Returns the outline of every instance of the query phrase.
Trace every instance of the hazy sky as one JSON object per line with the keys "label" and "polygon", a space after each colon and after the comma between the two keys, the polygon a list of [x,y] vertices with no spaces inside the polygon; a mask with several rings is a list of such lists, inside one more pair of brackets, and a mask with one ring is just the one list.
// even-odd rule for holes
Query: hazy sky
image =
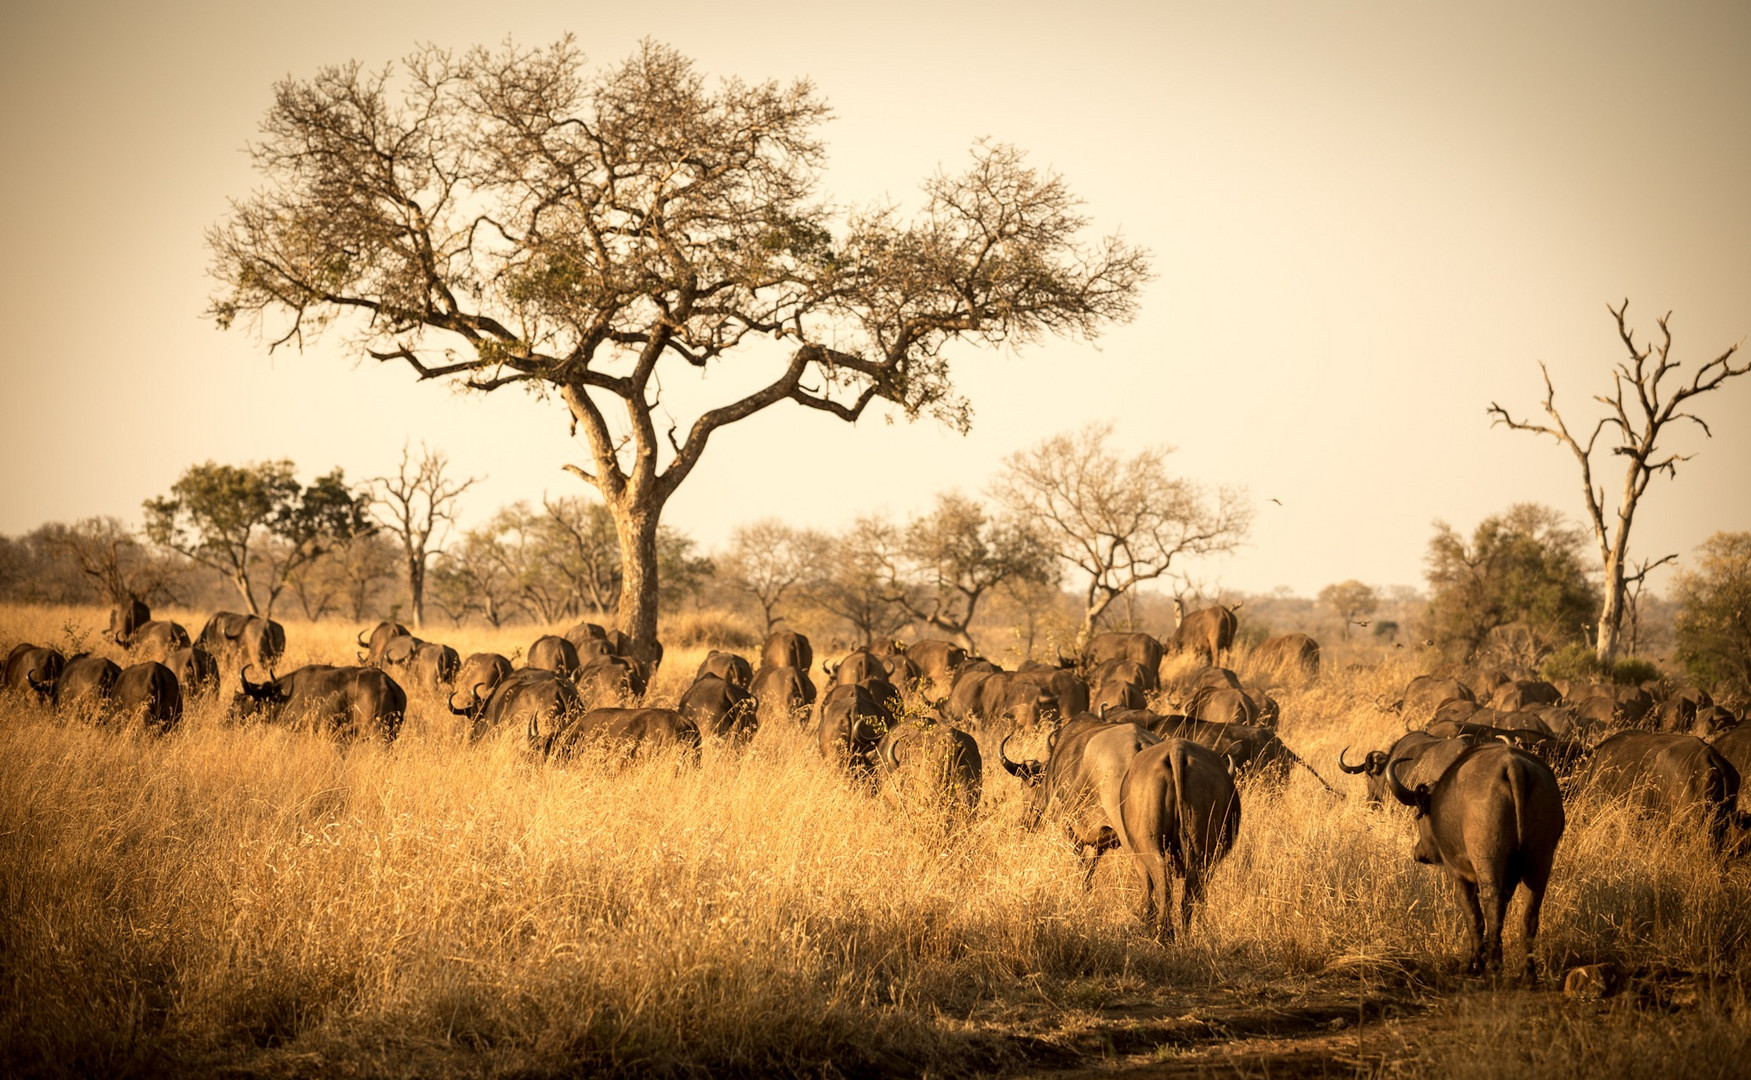
{"label": "hazy sky", "polygon": [[[487,475],[467,508],[478,519],[507,501],[585,491],[560,465],[585,458],[562,406],[513,391],[466,397],[346,353],[339,335],[299,355],[208,323],[205,230],[257,182],[244,156],[277,79],[352,59],[379,66],[417,45],[543,44],[571,31],[594,62],[618,63],[647,35],[674,45],[712,75],[812,80],[834,108],[825,190],[847,204],[908,198],[940,163],[956,168],[978,136],[1014,143],[1066,177],[1097,225],[1153,249],[1157,271],[1137,319],[1090,345],[1053,341],[1012,356],[968,346],[953,352],[958,381],[977,411],[971,436],[872,415],[854,427],[785,405],[720,432],[666,517],[712,547],[738,523],[769,515],[833,529],[868,511],[912,512],[945,487],[980,492],[1006,454],[1056,432],[1110,419],[1126,447],[1171,443],[1183,475],[1248,488],[1258,509],[1251,541],[1236,556],[1189,567],[1201,580],[1233,590],[1316,589],[1335,580],[1419,584],[1433,518],[1464,528],[1520,500],[1581,511],[1574,461],[1553,443],[1489,427],[1490,400],[1535,412],[1542,358],[1574,420],[1622,351],[1605,304],[1625,299],[1643,338],[1669,309],[1677,353],[1690,369],[1751,333],[1751,4],[1085,4],[1062,4],[424,3],[8,4],[0,18],[0,129],[9,152],[3,176],[4,484],[0,532],[99,513],[132,519],[192,462],[293,458],[306,480],[339,464],[355,479],[389,470],[406,438],[444,447],[462,472]],[[1687,553],[1715,529],[1751,529],[1751,377],[1701,401],[1716,437],[1685,430],[1670,445],[1701,455],[1648,495],[1632,548],[1642,554]]]}

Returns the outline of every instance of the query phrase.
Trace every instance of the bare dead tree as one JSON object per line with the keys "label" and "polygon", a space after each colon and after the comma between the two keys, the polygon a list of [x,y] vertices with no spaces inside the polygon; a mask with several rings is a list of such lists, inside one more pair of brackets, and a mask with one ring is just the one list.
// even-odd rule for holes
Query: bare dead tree
{"label": "bare dead tree", "polygon": [[751,596],[760,608],[764,622],[764,633],[769,634],[786,617],[778,611],[788,597],[798,597],[827,570],[829,541],[825,536],[810,530],[796,529],[775,518],[766,518],[737,528],[732,535],[730,548],[722,562],[724,579],[733,589]]}
{"label": "bare dead tree", "polygon": [[399,540],[410,593],[411,617],[416,629],[423,626],[426,575],[432,558],[441,547],[448,529],[455,521],[458,499],[481,478],[471,477],[459,481],[447,476],[448,456],[423,444],[419,460],[413,460],[408,443],[404,443],[396,476],[375,478],[370,481],[372,493],[372,516]]}
{"label": "bare dead tree", "polygon": [[[1494,425],[1550,436],[1571,451],[1579,466],[1589,521],[1597,542],[1604,581],[1603,602],[1596,636],[1596,654],[1602,662],[1616,658],[1629,585],[1641,583],[1650,571],[1677,558],[1676,552],[1641,562],[1632,573],[1627,549],[1637,507],[1653,477],[1662,473],[1673,478],[1678,464],[1695,456],[1664,450],[1657,445],[1669,424],[1688,420],[1712,438],[1709,425],[1686,405],[1692,399],[1720,388],[1727,380],[1751,371],[1751,363],[1733,364],[1737,343],[1697,369],[1688,384],[1674,374],[1683,365],[1670,357],[1669,313],[1658,320],[1661,342],[1639,347],[1626,320],[1627,298],[1618,308],[1610,308],[1629,358],[1617,362],[1612,370],[1612,392],[1593,396],[1608,411],[1596,421],[1584,443],[1573,435],[1556,407],[1552,382],[1543,361],[1539,363],[1546,391],[1543,405],[1549,424],[1515,419],[1502,405],[1492,402],[1487,411]],[[1592,454],[1606,434],[1609,453],[1627,459],[1622,488],[1614,512],[1607,505],[1604,486],[1595,484]],[[1675,382],[1662,386],[1670,375]]]}
{"label": "bare dead tree", "polygon": [[1251,520],[1250,508],[1238,492],[1220,488],[1212,498],[1197,483],[1170,474],[1165,466],[1170,447],[1156,446],[1125,458],[1108,446],[1112,425],[1092,424],[1078,433],[1054,436],[1029,449],[1010,455],[994,487],[995,498],[1020,518],[1036,522],[1053,538],[1059,557],[1086,576],[1085,607],[1076,645],[1080,649],[1111,604],[1138,586],[1168,574],[1176,560],[1231,551],[1244,539]]}

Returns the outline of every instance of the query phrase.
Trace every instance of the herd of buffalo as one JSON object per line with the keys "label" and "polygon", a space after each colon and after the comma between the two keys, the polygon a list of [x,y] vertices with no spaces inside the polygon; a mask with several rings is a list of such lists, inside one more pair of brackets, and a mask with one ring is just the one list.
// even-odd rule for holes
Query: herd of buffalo
{"label": "herd of buffalo", "polygon": [[[744,743],[764,724],[814,725],[821,755],[862,785],[902,773],[933,786],[948,807],[977,809],[991,739],[1004,770],[1032,790],[1025,820],[1032,830],[1053,811],[1080,853],[1088,886],[1103,852],[1129,854],[1143,888],[1143,917],[1161,937],[1173,937],[1172,882],[1181,879],[1180,925],[1187,930],[1210,870],[1233,846],[1241,821],[1241,780],[1278,784],[1297,766],[1330,786],[1277,737],[1278,702],[1218,664],[1235,638],[1236,615],[1221,605],[1188,614],[1165,642],[1144,633],[1098,633],[1079,657],[1007,671],[949,641],[884,642],[819,666],[826,686],[816,689],[812,644],[799,632],[775,632],[765,641],[757,666],[735,653],[711,651],[672,709],[641,704],[662,651],[635,650],[623,635],[588,622],[531,643],[521,668],[499,653],[459,654],[388,621],[359,636],[357,665],[309,665],[275,677],[285,646],[284,628],[269,619],[220,612],[194,637],[135,602],[115,609],[106,636],[139,661],[126,668],[102,657],[19,643],[5,659],[4,687],[70,712],[170,731],[188,697],[219,692],[222,668],[238,672],[230,716],[293,722],[343,738],[396,739],[411,690],[442,697],[473,740],[495,730],[518,732],[537,757],[563,759],[591,744],[613,744],[632,754],[668,745],[696,754],[704,738]],[[1501,969],[1503,918],[1516,889],[1525,885],[1524,934],[1529,975],[1542,900],[1565,826],[1564,790],[1573,779],[1706,836],[1722,855],[1738,850],[1751,819],[1739,806],[1741,774],[1751,766],[1751,725],[1695,687],[1668,691],[1659,701],[1650,687],[1550,683],[1509,668],[1417,677],[1385,709],[1402,714],[1406,733],[1391,746],[1337,757],[1340,771],[1363,778],[1369,802],[1398,801],[1416,812],[1415,860],[1447,869],[1469,916],[1471,970]],[[1252,652],[1252,669],[1274,676],[1317,678],[1320,646],[1302,633],[1271,638]],[[1008,756],[1015,732],[1047,731],[1045,760]],[[1162,681],[1164,655],[1184,652],[1203,659],[1202,669],[1176,663],[1172,681]]]}

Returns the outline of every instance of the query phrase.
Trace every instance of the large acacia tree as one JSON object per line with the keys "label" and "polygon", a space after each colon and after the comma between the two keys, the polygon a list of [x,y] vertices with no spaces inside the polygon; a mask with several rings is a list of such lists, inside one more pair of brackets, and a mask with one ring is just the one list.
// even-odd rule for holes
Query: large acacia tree
{"label": "large acacia tree", "polygon": [[[275,347],[343,322],[373,358],[406,364],[419,379],[454,379],[482,391],[518,384],[558,395],[588,443],[588,462],[565,466],[598,488],[616,523],[625,576],[619,626],[642,643],[655,638],[658,517],[718,429],[786,401],[851,421],[876,400],[965,429],[971,412],[952,384],[947,350],[955,342],[1022,344],[1050,334],[1093,335],[1109,321],[1128,318],[1147,273],[1147,254],[1113,236],[1085,244],[1079,203],[1059,177],[1030,169],[1012,147],[978,143],[967,171],[929,177],[915,217],[888,206],[853,214],[831,208],[815,192],[828,109],[809,82],[710,85],[682,55],[648,42],[625,62],[591,75],[569,38],[542,49],[416,50],[399,68],[370,72],[355,63],[280,82],[251,153],[263,186],[210,232],[218,324],[254,323]],[[695,397],[724,396],[685,420],[664,410],[657,395],[686,381]],[[704,383],[711,370],[732,359],[742,374]]]}

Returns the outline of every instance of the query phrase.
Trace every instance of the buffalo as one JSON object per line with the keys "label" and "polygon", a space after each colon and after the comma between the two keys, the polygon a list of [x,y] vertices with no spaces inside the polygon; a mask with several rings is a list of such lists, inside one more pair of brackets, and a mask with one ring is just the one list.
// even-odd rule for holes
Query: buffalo
{"label": "buffalo", "polygon": [[575,717],[546,744],[547,757],[563,761],[575,756],[591,745],[602,745],[622,749],[632,756],[669,746],[680,746],[697,759],[701,743],[700,731],[693,723],[674,710],[658,708],[602,708],[589,710]]}
{"label": "buffalo", "polygon": [[122,669],[111,692],[115,714],[128,719],[138,719],[161,733],[167,732],[180,721],[183,711],[183,696],[177,677],[170,667],[155,661],[147,661]]}
{"label": "buffalo", "polygon": [[7,657],[4,673],[4,685],[7,690],[22,693],[27,691],[34,693],[40,701],[47,702],[53,699],[54,686],[66,662],[65,658],[58,650],[22,643],[13,648]]}
{"label": "buffalo", "polygon": [[697,679],[682,695],[677,705],[677,711],[695,725],[702,734],[744,742],[751,738],[758,727],[757,702],[751,692],[736,683],[717,675],[707,674]]}
{"label": "buffalo", "polygon": [[[450,694],[450,710],[461,716],[478,716],[499,686],[511,673],[511,662],[497,653],[470,653],[459,666],[451,685],[456,687]],[[465,710],[455,708],[455,695],[463,690],[468,691],[469,703]]]}
{"label": "buffalo", "polygon": [[1131,854],[1143,887],[1142,917],[1160,937],[1172,939],[1172,878],[1182,878],[1181,931],[1189,933],[1194,906],[1203,900],[1206,875],[1232,848],[1241,820],[1241,801],[1225,761],[1205,747],[1185,739],[1171,738],[1141,748],[1131,759],[1120,782],[1118,830],[1121,844]]}
{"label": "buffalo", "polygon": [[837,666],[823,660],[823,672],[833,685],[866,683],[873,678],[888,680],[890,673],[886,663],[872,653],[864,650],[859,650],[848,654]]}
{"label": "buffalo", "polygon": [[573,678],[582,666],[576,646],[565,638],[554,635],[545,635],[535,640],[528,649],[525,667],[551,671],[565,678]]}
{"label": "buffalo", "polygon": [[242,666],[253,666],[266,670],[271,676],[286,647],[284,627],[277,622],[257,616],[219,611],[207,621],[195,643],[217,659],[234,656],[238,657]]}
{"label": "buffalo", "polygon": [[173,621],[153,621],[148,606],[136,598],[125,604],[112,609],[107,635],[114,643],[145,660],[163,661],[174,651],[189,646],[191,640],[185,628]]}
{"label": "buffalo", "polygon": [[878,745],[896,719],[890,702],[882,700],[868,687],[858,684],[841,684],[829,688],[820,700],[817,738],[822,757],[847,768],[855,775],[868,776],[874,773]]}
{"label": "buffalo", "polygon": [[1468,686],[1454,678],[1423,674],[1412,679],[1399,699],[1391,708],[1404,716],[1407,725],[1414,720],[1425,721],[1446,701],[1454,699],[1476,702],[1476,695]]}
{"label": "buffalo", "polygon": [[545,757],[553,739],[573,718],[586,710],[573,682],[545,669],[523,668],[504,675],[484,701],[479,695],[480,682],[470,686],[470,704],[459,708],[452,694],[449,705],[453,714],[473,720],[470,738],[478,739],[493,729],[521,724],[530,752]]}
{"label": "buffalo", "polygon": [[247,666],[240,676],[242,691],[233,696],[232,711],[240,717],[277,721],[288,718],[347,741],[372,734],[391,744],[397,736],[406,711],[406,693],[389,675],[377,668],[308,665],[261,684],[249,682]]}
{"label": "buffalo", "polygon": [[79,654],[67,660],[54,684],[52,698],[57,709],[100,709],[107,703],[121,671],[120,666],[107,659],[86,654]]}
{"label": "buffalo", "polygon": [[977,810],[982,795],[983,761],[976,740],[961,729],[941,724],[894,724],[882,736],[876,748],[876,762],[883,774],[892,777],[922,774],[934,791],[970,814]]}
{"label": "buffalo", "polygon": [[778,631],[769,635],[764,643],[762,651],[762,668],[769,669],[792,667],[807,675],[813,663],[813,651],[809,640],[805,635],[792,631]]}
{"label": "buffalo", "polygon": [[754,677],[750,690],[756,699],[758,720],[762,724],[776,724],[787,720],[806,725],[810,709],[816,700],[816,689],[805,670],[793,666],[763,667]]}
{"label": "buffalo", "polygon": [[1263,672],[1308,680],[1316,679],[1319,675],[1321,659],[1320,647],[1317,641],[1305,633],[1286,633],[1266,639],[1252,652],[1252,661],[1255,668]]}
{"label": "buffalo", "polygon": [[910,645],[906,650],[906,657],[917,667],[918,677],[925,683],[924,693],[932,699],[946,698],[951,691],[956,675],[969,658],[969,652],[961,646],[941,639],[925,639]]}
{"label": "buffalo", "polygon": [[591,708],[600,707],[606,702],[622,706],[643,696],[646,686],[642,672],[642,665],[633,660],[618,656],[609,655],[596,657],[582,666],[573,677],[581,696]]}
{"label": "buffalo", "polygon": [[386,620],[379,623],[372,631],[368,640],[362,632],[356,637],[356,643],[366,651],[358,656],[360,663],[366,666],[378,667],[383,665],[385,653],[391,643],[400,638],[412,638],[411,634],[405,626],[396,622]]}
{"label": "buffalo", "polygon": [[190,646],[173,652],[164,663],[178,679],[184,700],[216,691],[220,682],[220,672],[217,662],[211,654],[199,646]]}
{"label": "buffalo", "polygon": [[1238,625],[1235,613],[1239,605],[1232,608],[1219,605],[1184,614],[1181,602],[1175,599],[1176,630],[1165,646],[1173,653],[1191,653],[1203,657],[1206,663],[1215,665],[1223,652],[1227,651],[1232,644]]}
{"label": "buffalo", "polygon": [[1560,789],[1549,767],[1532,755],[1500,743],[1482,743],[1461,753],[1433,783],[1408,784],[1403,779],[1404,766],[1396,762],[1386,772],[1392,796],[1416,811],[1418,838],[1413,855],[1417,862],[1447,868],[1467,910],[1471,950],[1467,969],[1474,972],[1502,969],[1502,926],[1515,890],[1524,883],[1529,895],[1522,919],[1526,974],[1536,976],[1534,950],[1541,906],[1559,842],[1566,824]]}
{"label": "buffalo", "polygon": [[1113,722],[1135,722],[1164,738],[1179,738],[1194,741],[1232,764],[1237,779],[1255,775],[1269,782],[1280,783],[1286,780],[1291,765],[1300,765],[1329,792],[1336,793],[1320,774],[1285,745],[1274,730],[1266,727],[1234,723],[1212,723],[1181,716],[1159,716],[1149,713],[1121,714],[1108,717]]}
{"label": "buffalo", "polygon": [[1049,740],[1047,760],[1011,761],[1006,754],[1007,736],[999,746],[999,759],[1005,770],[1035,790],[1024,820],[1027,828],[1036,830],[1048,809],[1057,804],[1066,818],[1066,832],[1084,866],[1083,885],[1089,887],[1102,854],[1119,845],[1119,795],[1124,773],[1138,752],[1161,741],[1160,737],[1135,723],[1110,723],[1084,715],[1060,726]]}
{"label": "buffalo", "polygon": [[701,664],[695,676],[696,681],[709,676],[716,676],[746,691],[750,688],[753,676],[753,670],[748,660],[738,654],[712,649]]}
{"label": "buffalo", "polygon": [[1465,750],[1476,744],[1476,740],[1469,738],[1442,738],[1423,731],[1412,731],[1399,738],[1388,751],[1369,751],[1360,764],[1352,765],[1346,761],[1348,746],[1341,750],[1338,763],[1341,773],[1366,776],[1366,801],[1371,805],[1381,805],[1392,793],[1388,769],[1398,769],[1401,782],[1413,789],[1421,784],[1433,784]]}
{"label": "buffalo", "polygon": [[421,641],[416,646],[405,668],[409,682],[420,686],[433,693],[440,692],[445,685],[453,685],[460,670],[461,660],[456,650],[449,646],[438,643]]}
{"label": "buffalo", "polygon": [[1719,750],[1693,735],[1624,731],[1606,739],[1594,748],[1585,772],[1595,790],[1610,796],[1625,798],[1644,809],[1669,818],[1697,822],[1705,828],[1718,851],[1726,846],[1730,828],[1736,820],[1741,774]]}
{"label": "buffalo", "polygon": [[1561,701],[1562,695],[1554,684],[1539,680],[1513,680],[1497,685],[1490,694],[1489,703],[1491,708],[1502,711],[1516,711],[1539,705],[1554,705]]}
{"label": "buffalo", "polygon": [[[1130,661],[1148,670],[1153,678],[1159,667],[1163,654],[1163,643],[1153,636],[1142,632],[1103,632],[1092,637],[1084,649],[1082,659],[1084,668],[1092,669],[1106,661],[1115,660]],[[1156,687],[1151,684],[1144,688],[1152,691]],[[1098,681],[1091,677],[1090,684]]]}
{"label": "buffalo", "polygon": [[1057,699],[1037,682],[1020,673],[1002,671],[982,662],[972,662],[962,666],[955,679],[948,698],[939,706],[945,718],[956,722],[984,725],[1006,718],[1019,725],[1028,725],[1057,716]]}

